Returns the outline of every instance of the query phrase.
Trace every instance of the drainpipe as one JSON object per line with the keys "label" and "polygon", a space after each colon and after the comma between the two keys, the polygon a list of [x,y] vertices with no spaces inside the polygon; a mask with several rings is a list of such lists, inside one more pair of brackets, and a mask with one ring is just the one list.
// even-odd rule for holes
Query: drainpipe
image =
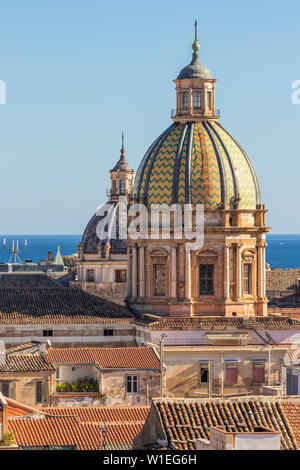
{"label": "drainpipe", "polygon": [[169,336],[165,333],[162,333],[164,334],[161,334],[160,347],[160,364],[161,382],[161,392],[160,394],[163,399],[164,395],[164,341],[167,336]]}
{"label": "drainpipe", "polygon": [[221,396],[223,399],[224,395],[224,354],[222,350],[221,352]]}
{"label": "drainpipe", "polygon": [[212,378],[212,374],[213,370],[212,363],[214,361],[210,360],[209,359],[208,366],[209,375],[208,386],[208,397],[211,398],[212,398],[212,384],[213,386]]}
{"label": "drainpipe", "polygon": [[103,394],[103,373],[101,370],[100,375],[100,393]]}
{"label": "drainpipe", "polygon": [[271,384],[271,343],[269,339],[268,350],[268,386],[272,385]]}

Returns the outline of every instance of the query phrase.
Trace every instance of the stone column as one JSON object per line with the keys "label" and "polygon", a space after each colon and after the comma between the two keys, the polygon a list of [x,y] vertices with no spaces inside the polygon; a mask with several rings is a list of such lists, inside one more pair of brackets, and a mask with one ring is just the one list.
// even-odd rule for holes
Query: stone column
{"label": "stone column", "polygon": [[132,252],[132,297],[135,298],[137,297],[137,249],[136,245],[133,245]]}
{"label": "stone column", "polygon": [[190,250],[186,250],[186,256],[185,275],[185,283],[186,289],[185,293],[186,299],[190,300],[191,296],[191,254]]}
{"label": "stone column", "polygon": [[241,299],[242,295],[242,284],[241,265],[241,251],[242,245],[240,244],[236,244],[236,300],[237,300]]}
{"label": "stone column", "polygon": [[139,297],[145,297],[145,249],[143,245],[139,247]]}
{"label": "stone column", "polygon": [[260,300],[264,299],[266,294],[266,282],[265,261],[265,252],[266,242],[263,240],[259,240],[258,245],[258,261],[257,259],[258,267],[257,272],[258,277],[257,282],[257,295]]}
{"label": "stone column", "polygon": [[229,244],[225,244],[224,251],[224,295],[225,301],[229,299],[230,297],[230,246]]}
{"label": "stone column", "polygon": [[267,244],[264,240],[262,248],[262,297],[265,301],[266,297],[266,265],[265,250],[267,246]]}
{"label": "stone column", "polygon": [[176,297],[177,299],[177,247],[175,243],[171,248],[171,291],[170,289],[171,294],[171,298],[175,299]]}
{"label": "stone column", "polygon": [[128,248],[128,254],[127,271],[126,275],[127,283],[127,297],[129,298],[131,295],[131,266],[132,262],[131,251],[129,247]]}

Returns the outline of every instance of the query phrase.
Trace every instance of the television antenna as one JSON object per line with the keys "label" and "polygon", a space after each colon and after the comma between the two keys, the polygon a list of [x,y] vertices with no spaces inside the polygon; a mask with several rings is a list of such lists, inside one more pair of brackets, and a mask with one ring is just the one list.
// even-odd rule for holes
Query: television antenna
{"label": "television antenna", "polygon": [[3,250],[6,250],[10,252],[10,257],[8,263],[12,263],[16,264],[18,263],[22,263],[20,256],[21,253],[25,253],[27,251],[28,243],[27,239],[25,239],[23,248],[20,248],[19,240],[12,240],[12,244],[11,247],[7,247],[7,243],[6,238],[3,238],[3,242],[2,246]]}

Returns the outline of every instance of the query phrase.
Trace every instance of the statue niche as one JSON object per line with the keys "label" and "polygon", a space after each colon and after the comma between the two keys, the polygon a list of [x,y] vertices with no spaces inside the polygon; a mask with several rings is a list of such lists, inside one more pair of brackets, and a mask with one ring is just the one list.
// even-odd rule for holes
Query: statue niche
{"label": "statue niche", "polygon": [[165,265],[161,264],[155,264],[154,267],[154,271],[155,279],[154,277],[155,296],[165,296],[166,294],[166,269]]}
{"label": "statue niche", "polygon": [[153,287],[153,293],[155,297],[163,297],[167,296],[167,263],[168,253],[163,249],[156,249],[151,253],[152,265]]}

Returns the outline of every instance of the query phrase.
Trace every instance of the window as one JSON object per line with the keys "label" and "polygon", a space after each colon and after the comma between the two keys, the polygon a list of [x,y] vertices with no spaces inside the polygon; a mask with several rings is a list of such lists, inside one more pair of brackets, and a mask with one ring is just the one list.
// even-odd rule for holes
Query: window
{"label": "window", "polygon": [[104,336],[113,336],[114,334],[114,330],[112,329],[105,329],[104,332]]}
{"label": "window", "polygon": [[60,375],[60,371],[58,366],[56,369],[56,380],[59,381]]}
{"label": "window", "polygon": [[188,109],[189,107],[189,92],[183,92],[182,95],[182,105],[183,109]]}
{"label": "window", "polygon": [[126,282],[126,270],[116,270],[115,273],[115,282]]}
{"label": "window", "polygon": [[264,383],[265,379],[265,365],[263,364],[253,364],[253,382],[256,383]]}
{"label": "window", "polygon": [[200,283],[200,295],[214,295],[214,267],[213,263],[208,265],[200,265],[199,269]]}
{"label": "window", "polygon": [[226,374],[225,381],[230,384],[235,384],[237,381],[237,365],[235,364],[226,364]]}
{"label": "window", "polygon": [[126,393],[129,394],[134,394],[139,393],[138,390],[138,376],[136,375],[127,375],[126,378]]}
{"label": "window", "polygon": [[209,373],[208,367],[201,367],[200,374],[200,382],[203,383],[208,383]]}
{"label": "window", "polygon": [[52,337],[53,335],[53,330],[43,330],[43,336],[46,337]]}
{"label": "window", "polygon": [[41,403],[46,401],[46,386],[45,382],[39,381],[37,381],[36,386],[36,399],[37,403]]}
{"label": "window", "polygon": [[17,398],[16,397],[15,386],[15,382],[2,382],[2,394],[6,397],[13,399]]}
{"label": "window", "polygon": [[207,106],[209,110],[212,110],[212,93],[213,92],[209,91],[207,93]]}
{"label": "window", "polygon": [[197,109],[201,108],[201,95],[200,91],[195,91],[193,94],[193,106],[194,110],[195,108]]}
{"label": "window", "polygon": [[246,263],[243,267],[243,284],[244,294],[250,294],[250,278],[251,268],[251,264]]}
{"label": "window", "polygon": [[165,296],[166,294],[166,270],[165,265],[154,265],[154,275],[155,295],[158,296]]}
{"label": "window", "polygon": [[94,269],[87,269],[87,282],[94,282],[95,278],[95,273]]}
{"label": "window", "polygon": [[120,180],[120,194],[123,195],[125,194],[125,182],[124,180]]}

